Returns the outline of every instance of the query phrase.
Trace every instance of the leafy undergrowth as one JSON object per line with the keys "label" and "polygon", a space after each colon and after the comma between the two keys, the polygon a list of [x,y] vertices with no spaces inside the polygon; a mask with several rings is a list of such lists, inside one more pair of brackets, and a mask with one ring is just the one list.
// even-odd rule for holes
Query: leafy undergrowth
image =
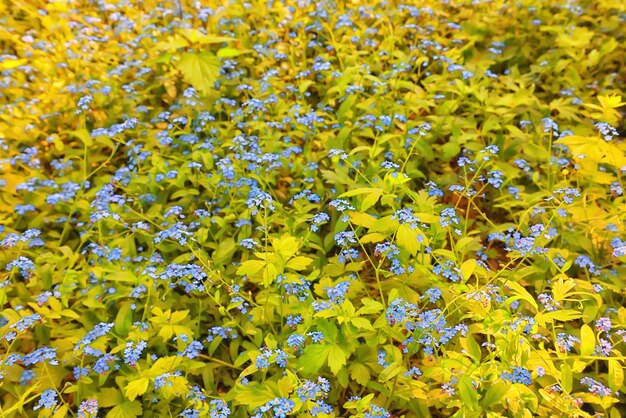
{"label": "leafy undergrowth", "polygon": [[626,87],[626,4],[620,0],[566,1],[442,1],[408,2],[256,1],[206,2],[5,0],[0,6],[0,149],[0,267],[0,401],[2,417],[43,416],[323,417],[510,416],[621,416],[626,337],[624,194],[626,150],[621,91]]}

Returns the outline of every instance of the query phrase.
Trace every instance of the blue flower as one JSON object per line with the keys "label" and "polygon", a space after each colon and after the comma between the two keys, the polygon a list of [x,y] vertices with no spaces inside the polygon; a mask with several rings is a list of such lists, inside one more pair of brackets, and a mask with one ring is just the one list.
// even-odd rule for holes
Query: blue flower
{"label": "blue flower", "polygon": [[220,399],[214,399],[209,402],[210,418],[226,418],[232,413],[226,402]]}
{"label": "blue flower", "polygon": [[334,239],[338,246],[347,246],[351,244],[355,244],[358,242],[356,241],[354,232],[350,231],[343,231],[336,234],[335,233]]}
{"label": "blue flower", "polygon": [[137,363],[143,351],[147,346],[147,341],[141,341],[137,343],[127,342],[126,347],[124,351],[124,362],[133,368]]}
{"label": "blue flower", "polygon": [[275,398],[258,408],[259,412],[253,415],[252,418],[262,418],[264,414],[271,411],[274,415],[274,418],[286,418],[288,414],[292,413],[296,403],[289,399],[285,398]]}
{"label": "blue flower", "polygon": [[589,392],[596,395],[601,396],[599,397],[611,396],[612,390],[606,387],[599,382],[590,377],[586,376],[580,380],[580,383],[588,387]]}
{"label": "blue flower", "polygon": [[453,208],[446,208],[442,210],[439,221],[441,226],[443,227],[447,227],[452,224],[459,224],[460,220],[457,215],[456,210]]}
{"label": "blue flower", "polygon": [[511,367],[512,372],[503,371],[501,375],[502,379],[509,381],[513,383],[520,383],[526,385],[531,385],[532,382],[531,373],[530,371],[522,367]]}
{"label": "blue flower", "polygon": [[350,281],[345,281],[337,283],[334,287],[327,287],[323,289],[326,291],[328,297],[333,304],[341,304],[344,300],[347,292],[350,286]]}
{"label": "blue flower", "polygon": [[41,396],[37,404],[33,408],[34,411],[42,407],[46,409],[53,409],[57,405],[58,401],[56,400],[57,394],[55,390],[49,389],[42,392]]}
{"label": "blue flower", "polygon": [[289,347],[296,348],[300,347],[304,344],[305,340],[304,336],[294,333],[289,336],[286,342]]}
{"label": "blue flower", "polygon": [[82,402],[79,407],[77,417],[80,418],[84,418],[93,417],[97,416],[98,410],[98,401],[95,399],[89,399]]}

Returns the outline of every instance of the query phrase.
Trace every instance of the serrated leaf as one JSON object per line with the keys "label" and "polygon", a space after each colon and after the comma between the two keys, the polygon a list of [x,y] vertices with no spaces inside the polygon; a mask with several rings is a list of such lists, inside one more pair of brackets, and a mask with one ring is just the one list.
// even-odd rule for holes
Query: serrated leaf
{"label": "serrated leaf", "polygon": [[120,404],[119,404],[109,411],[105,418],[133,418],[141,415],[143,411],[141,403],[137,401],[124,401]]}
{"label": "serrated leaf", "polygon": [[331,346],[323,344],[313,344],[305,349],[303,354],[297,363],[304,373],[310,374],[314,374],[318,372],[326,362],[329,352]]}
{"label": "serrated leaf", "polygon": [[182,55],[176,66],[181,72],[185,81],[201,92],[207,94],[212,90],[220,71],[221,65],[219,58],[208,52],[203,52],[197,53],[193,52],[189,52]]}
{"label": "serrated leaf", "polygon": [[238,393],[236,394],[235,399],[238,403],[253,409],[258,407],[266,403],[277,396],[269,385],[252,385],[250,384],[244,388]]}
{"label": "serrated leaf", "polygon": [[349,215],[350,222],[356,225],[365,227],[369,229],[374,225],[377,219],[371,215],[364,213],[358,212],[354,212]]}
{"label": "serrated leaf", "polygon": [[356,327],[361,329],[365,329],[373,331],[375,330],[371,323],[368,319],[364,318],[360,318],[356,317],[358,318],[351,318],[350,321]]}
{"label": "serrated leaf", "polygon": [[287,260],[294,256],[298,250],[300,246],[299,240],[292,236],[286,234],[278,238],[277,238],[272,241],[272,245],[275,250],[276,254],[280,256],[283,260]]}
{"label": "serrated leaf", "polygon": [[171,372],[175,370],[182,360],[182,358],[178,356],[170,356],[168,357],[163,357],[158,359],[145,374],[146,376],[151,377],[156,377],[166,372]]}
{"label": "serrated leaf", "polygon": [[356,381],[359,384],[366,387],[370,380],[370,374],[369,369],[364,365],[359,363],[355,363],[350,366],[350,377]]}
{"label": "serrated leaf", "polygon": [[150,380],[144,377],[130,382],[126,385],[125,390],[125,395],[129,400],[133,401],[139,396],[143,395],[147,391]]}
{"label": "serrated leaf", "polygon": [[303,256],[296,256],[288,261],[285,267],[298,271],[304,270],[312,263],[313,259]]}
{"label": "serrated leaf", "polygon": [[332,345],[328,352],[328,364],[333,374],[337,375],[342,367],[346,365],[347,357],[342,348],[337,345]]}
{"label": "serrated leaf", "polygon": [[384,310],[384,305],[381,303],[372,299],[365,298],[361,300],[364,306],[357,311],[357,315],[364,315],[375,314],[383,310]]}
{"label": "serrated leaf", "polygon": [[107,387],[100,390],[97,396],[97,399],[100,407],[105,408],[111,407],[120,403],[123,399],[122,395],[118,389],[114,388]]}
{"label": "serrated leaf", "polygon": [[266,261],[254,260],[248,260],[243,262],[241,266],[237,269],[237,275],[246,276],[250,276],[255,275],[261,271],[266,265]]}

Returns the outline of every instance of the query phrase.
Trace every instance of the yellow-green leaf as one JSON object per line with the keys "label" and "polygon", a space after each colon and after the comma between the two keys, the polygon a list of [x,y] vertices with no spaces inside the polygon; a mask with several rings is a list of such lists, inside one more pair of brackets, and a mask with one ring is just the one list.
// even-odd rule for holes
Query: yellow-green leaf
{"label": "yellow-green leaf", "polygon": [[460,269],[463,276],[465,280],[468,280],[475,270],[477,264],[475,259],[468,259],[462,264]]}
{"label": "yellow-green leaf", "polygon": [[413,229],[407,224],[402,224],[398,229],[396,236],[396,241],[399,246],[404,249],[412,255],[415,256],[420,248],[420,244],[418,240],[418,237],[420,233],[418,229]]}
{"label": "yellow-green leaf", "polygon": [[471,379],[468,375],[464,375],[459,377],[458,386],[459,394],[464,404],[472,410],[478,409],[478,396],[477,391],[473,388]]}
{"label": "yellow-green leaf", "polygon": [[106,418],[134,418],[141,415],[143,411],[141,403],[137,401],[125,401],[116,406],[107,413]]}
{"label": "yellow-green leaf", "polygon": [[516,282],[511,281],[507,281],[503,284],[507,287],[511,288],[517,295],[517,299],[521,299],[527,302],[533,306],[537,311],[538,305],[534,299],[526,289]]}
{"label": "yellow-green leaf", "polygon": [[356,381],[356,382],[362,386],[366,386],[370,380],[370,374],[369,370],[366,366],[359,363],[353,363],[350,367],[350,377]]}
{"label": "yellow-green leaf", "polygon": [[618,360],[608,360],[608,372],[609,378],[608,376],[609,387],[614,391],[619,391],[624,383],[624,372],[622,367]]}
{"label": "yellow-green leaf", "polygon": [[188,39],[190,43],[197,44],[213,44],[227,42],[231,42],[237,40],[234,38],[205,34],[197,29],[188,28],[184,28],[179,31],[184,37]]}
{"label": "yellow-green leaf", "polygon": [[125,390],[125,395],[129,400],[133,401],[139,396],[143,395],[147,391],[150,380],[144,377],[130,382],[126,385]]}
{"label": "yellow-green leaf", "polygon": [[245,54],[249,52],[248,50],[240,50],[240,49],[225,47],[227,48],[222,48],[218,50],[217,55],[220,58],[230,58]]}
{"label": "yellow-green leaf", "polygon": [[581,328],[581,355],[586,356],[590,356],[593,354],[595,347],[595,335],[593,329],[589,325],[585,324]]}
{"label": "yellow-green leaf", "polygon": [[288,268],[298,271],[304,270],[310,265],[313,260],[311,258],[303,256],[298,256],[289,260],[286,266]]}
{"label": "yellow-green leaf", "polygon": [[194,53],[196,52],[189,52],[182,55],[176,65],[183,75],[184,80],[201,92],[207,94],[211,91],[219,73],[221,66],[220,59],[208,52]]}
{"label": "yellow-green leaf", "polygon": [[243,262],[241,266],[237,269],[237,275],[244,275],[248,276],[257,274],[265,267],[266,263],[265,261],[255,260],[248,260]]}
{"label": "yellow-green leaf", "polygon": [[328,352],[328,364],[333,374],[336,375],[338,374],[342,367],[346,365],[347,358],[342,348],[337,345],[332,345]]}
{"label": "yellow-green leaf", "polygon": [[561,372],[561,383],[564,390],[564,391],[568,393],[571,392],[573,383],[573,376],[572,369],[570,365],[566,363],[563,363],[560,368]]}

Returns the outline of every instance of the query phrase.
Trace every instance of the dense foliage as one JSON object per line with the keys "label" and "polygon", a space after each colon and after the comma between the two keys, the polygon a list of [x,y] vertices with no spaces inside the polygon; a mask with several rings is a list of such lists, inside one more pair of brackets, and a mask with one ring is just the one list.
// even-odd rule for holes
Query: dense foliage
{"label": "dense foliage", "polygon": [[621,416],[626,355],[626,247],[625,212],[626,145],[621,92],[626,86],[626,4],[621,0],[366,1],[286,0],[212,2],[115,0],[4,1],[0,6],[0,272],[0,416],[38,416],[327,417],[502,416]]}

